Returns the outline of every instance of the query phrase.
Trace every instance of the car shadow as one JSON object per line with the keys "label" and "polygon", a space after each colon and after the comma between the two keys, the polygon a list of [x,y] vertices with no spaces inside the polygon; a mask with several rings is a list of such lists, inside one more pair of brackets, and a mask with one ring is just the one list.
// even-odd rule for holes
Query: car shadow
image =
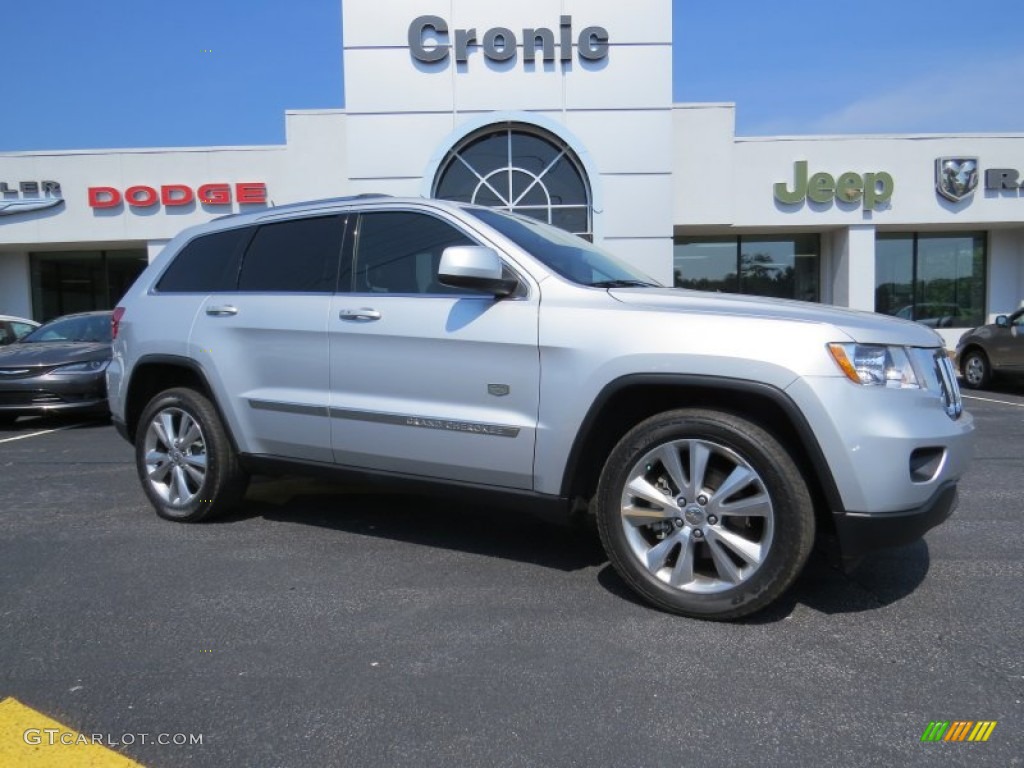
{"label": "car shadow", "polygon": [[95,428],[109,426],[111,422],[109,413],[99,413],[97,414],[59,414],[39,416],[23,416],[10,423],[0,423],[0,433],[5,433],[9,437],[21,432],[27,433],[62,428]]}
{"label": "car shadow", "polygon": [[[780,598],[757,614],[736,620],[732,623],[757,625],[773,623],[788,619],[799,604],[827,615],[856,613],[878,609],[899,601],[913,592],[924,581],[930,566],[930,558],[926,542],[920,540],[913,544],[869,554],[850,574],[831,562],[823,552],[814,551],[793,586]],[[640,605],[648,605],[634,593],[609,563],[598,575],[598,580],[604,588],[620,597]]]}
{"label": "car shadow", "polygon": [[907,545],[879,550],[868,555],[849,573],[832,564],[818,554],[805,570],[798,582],[797,595],[802,604],[826,614],[853,613],[884,607],[900,601],[915,591],[926,578],[931,566],[930,553],[926,540],[920,539]]}
{"label": "car shadow", "polygon": [[1003,375],[991,381],[984,389],[970,389],[963,386],[961,381],[961,389],[963,395],[971,395],[1000,394],[1018,396],[1024,396],[1024,377],[1013,377],[1009,375]]}
{"label": "car shadow", "polygon": [[274,521],[322,527],[333,530],[528,563],[563,571],[573,571],[599,565],[606,560],[596,533],[583,526],[561,526],[521,513],[474,505],[469,502],[406,494],[381,492],[372,487],[347,485],[318,479],[285,477],[281,478],[255,478],[239,511],[214,520],[211,524],[228,524],[256,517]]}
{"label": "car shadow", "polygon": [[[380,491],[372,487],[356,486],[316,479],[289,476],[278,478],[255,477],[241,509],[232,514],[213,521],[212,525],[236,523],[254,518],[319,527],[361,535],[517,561],[568,572],[604,565],[596,579],[603,588],[629,602],[647,606],[625,583],[607,561],[594,526],[582,522],[562,527],[520,512],[508,512],[460,501]],[[793,587],[771,606],[739,623],[763,624],[786,620],[799,604],[825,614],[847,614],[873,610],[895,603],[913,592],[922,583],[931,565],[927,544],[922,540],[906,546],[870,553],[851,574],[832,564],[824,554],[815,550]]]}

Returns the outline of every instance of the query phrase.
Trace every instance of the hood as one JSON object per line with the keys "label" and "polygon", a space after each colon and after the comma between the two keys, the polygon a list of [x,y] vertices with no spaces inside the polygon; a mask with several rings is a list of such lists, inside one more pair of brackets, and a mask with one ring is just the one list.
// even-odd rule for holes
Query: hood
{"label": "hood", "polygon": [[[627,305],[654,310],[731,315],[768,320],[779,320],[832,325],[847,335],[855,342],[870,344],[893,344],[921,347],[943,346],[943,339],[933,330],[914,322],[875,313],[800,301],[721,293],[712,293],[676,288],[618,288],[608,290],[613,298]],[[846,341],[840,337],[835,341]]]}
{"label": "hood", "polygon": [[86,342],[18,342],[0,348],[0,368],[47,368],[62,365],[96,360],[111,359],[111,343]]}

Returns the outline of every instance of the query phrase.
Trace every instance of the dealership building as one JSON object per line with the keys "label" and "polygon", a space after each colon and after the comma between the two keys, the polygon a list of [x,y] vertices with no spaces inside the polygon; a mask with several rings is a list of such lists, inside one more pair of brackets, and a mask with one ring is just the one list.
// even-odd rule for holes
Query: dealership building
{"label": "dealership building", "polygon": [[963,329],[1019,307],[1024,296],[1024,134],[876,135],[736,137],[733,103],[673,103],[671,0],[614,3],[609,0],[529,0],[515,4],[444,0],[392,0],[385,15],[372,0],[343,0],[345,109],[288,111],[284,145],[0,153],[0,312],[44,319],[72,311],[112,307],[143,266],[182,228],[225,214],[304,200],[370,193],[444,198],[498,207],[536,217],[593,240],[665,283],[687,288],[777,296],[894,314],[932,324],[951,345]]}

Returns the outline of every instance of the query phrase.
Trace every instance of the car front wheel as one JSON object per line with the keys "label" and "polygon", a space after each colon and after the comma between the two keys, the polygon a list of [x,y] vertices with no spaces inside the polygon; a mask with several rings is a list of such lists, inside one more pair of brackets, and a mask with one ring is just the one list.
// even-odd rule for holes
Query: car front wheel
{"label": "car front wheel", "polygon": [[137,471],[147,496],[161,517],[180,522],[196,522],[213,517],[235,506],[245,493],[248,477],[239,465],[236,453],[216,410],[205,396],[187,387],[163,391],[149,402],[140,419],[135,442]]}
{"label": "car front wheel", "polygon": [[749,420],[727,412],[689,409],[659,414],[643,422],[626,434],[610,454],[600,479],[597,498],[598,527],[604,547],[618,573],[639,594],[658,607],[677,614],[708,619],[733,619],[755,612],[778,598],[794,581],[808,557],[814,538],[813,504],[804,479],[787,450],[765,430]]}
{"label": "car front wheel", "polygon": [[985,353],[979,350],[972,350],[964,357],[962,369],[965,386],[971,389],[980,389],[988,386],[992,378],[992,369]]}

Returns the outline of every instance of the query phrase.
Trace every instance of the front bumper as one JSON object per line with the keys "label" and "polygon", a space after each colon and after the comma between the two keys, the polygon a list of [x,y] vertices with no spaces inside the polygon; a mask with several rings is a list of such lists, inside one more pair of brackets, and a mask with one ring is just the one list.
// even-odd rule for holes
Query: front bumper
{"label": "front bumper", "polygon": [[858,512],[837,512],[833,515],[840,553],[843,561],[848,564],[854,563],[867,553],[877,549],[905,545],[917,540],[929,530],[939,525],[951,516],[959,503],[957,482],[949,482],[942,486],[922,505],[912,509],[896,512],[870,514]]}
{"label": "front bumper", "polygon": [[77,375],[59,374],[50,374],[0,381],[0,414],[11,415],[41,415],[70,412],[104,412],[108,409],[104,374],[100,372]]}
{"label": "front bumper", "polygon": [[966,411],[957,420],[948,417],[938,396],[933,392],[859,387],[844,379],[806,377],[796,381],[787,391],[811,424],[840,498],[830,500],[833,509],[875,515],[898,515],[910,510],[923,509],[950,484],[955,484],[967,469],[973,454],[973,417]]}

